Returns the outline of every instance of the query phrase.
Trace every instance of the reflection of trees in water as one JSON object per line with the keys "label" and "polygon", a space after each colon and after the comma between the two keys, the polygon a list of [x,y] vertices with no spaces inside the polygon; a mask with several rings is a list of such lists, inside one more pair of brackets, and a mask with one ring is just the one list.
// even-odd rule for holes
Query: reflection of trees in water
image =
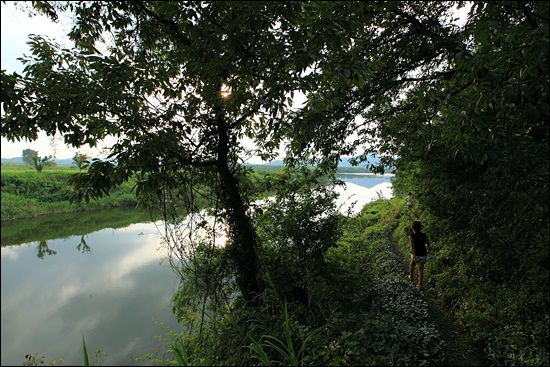
{"label": "reflection of trees in water", "polygon": [[45,255],[55,255],[57,252],[53,250],[49,249],[47,242],[48,241],[40,241],[38,246],[37,249],[37,256],[41,259],[43,259]]}
{"label": "reflection of trees in water", "polygon": [[146,223],[159,219],[134,208],[113,208],[108,210],[98,210],[79,212],[77,217],[74,213],[66,213],[47,215],[31,218],[12,221],[3,221],[1,224],[2,242],[2,246],[8,246],[39,242],[44,240],[49,241],[85,235],[89,235],[93,233],[107,228],[114,229],[122,229],[136,223]]}
{"label": "reflection of trees in water", "polygon": [[85,240],[85,236],[83,235],[82,234],[80,242],[76,247],[79,252],[83,253],[87,252],[85,253],[91,252],[91,248],[90,247]]}
{"label": "reflection of trees in water", "polygon": [[[45,255],[53,255],[57,254],[57,251],[53,250],[48,247],[47,241],[43,240],[41,242],[40,240],[37,249],[37,257],[41,259],[43,259]],[[85,235],[82,235],[79,243],[76,247],[77,250],[82,253],[87,253],[91,252],[91,248],[90,247],[87,243],[85,239]]]}

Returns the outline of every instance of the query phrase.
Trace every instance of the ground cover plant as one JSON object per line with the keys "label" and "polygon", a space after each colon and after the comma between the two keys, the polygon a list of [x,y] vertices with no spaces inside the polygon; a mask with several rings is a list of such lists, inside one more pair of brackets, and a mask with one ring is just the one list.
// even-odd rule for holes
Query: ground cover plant
{"label": "ground cover plant", "polygon": [[[24,57],[24,74],[2,72],[2,136],[10,140],[35,139],[39,130],[50,136],[60,133],[73,148],[96,144],[108,135],[118,139],[110,151],[109,161],[97,160],[70,180],[77,200],[99,199],[133,179],[139,203],[160,205],[173,233],[165,233],[184,287],[210,285],[198,300],[177,297],[176,309],[204,332],[205,320],[184,311],[186,302],[219,323],[235,347],[194,337],[179,354],[181,361],[207,343],[219,362],[254,361],[297,362],[306,358],[300,344],[314,339],[320,325],[333,344],[312,352],[311,360],[357,361],[357,352],[346,337],[356,331],[337,316],[347,333],[332,335],[327,319],[363,300],[368,311],[374,299],[350,297],[361,279],[345,271],[348,261],[374,279],[372,269],[380,265],[360,256],[369,266],[345,257],[329,272],[343,228],[331,204],[330,181],[341,157],[358,154],[355,164],[364,163],[372,153],[381,158],[374,172],[395,171],[395,198],[411,191],[416,203],[407,219],[421,218],[436,244],[427,284],[480,348],[489,364],[548,365],[548,201],[549,111],[548,2],[524,1],[228,2],[33,2],[33,10],[47,15],[55,22],[63,11],[72,12],[77,20],[70,29],[71,48],[63,48],[38,35],[30,37],[31,56]],[[184,224],[177,214],[198,212],[205,207],[227,231],[229,243],[222,249],[213,247],[213,235],[190,243],[176,236]],[[280,177],[257,179],[243,160],[253,154],[270,161],[283,146],[285,170]],[[402,345],[396,336],[396,350],[386,350],[387,361],[376,355],[365,356],[379,363],[439,363],[438,355],[397,358]],[[280,199],[281,207],[265,211],[254,204],[268,190]],[[404,252],[408,220],[392,218],[397,243]],[[351,243],[376,243],[386,237],[385,231],[373,231],[365,241],[355,239]],[[470,7],[463,23],[456,22],[456,8]],[[322,275],[353,279],[353,283],[324,279]],[[293,212],[300,221],[298,226],[282,214]],[[287,284],[282,270],[293,264]],[[262,330],[272,330],[276,335],[262,339]],[[391,330],[389,318],[381,317],[381,324]],[[253,149],[243,144],[246,138],[255,142]],[[236,312],[225,320],[225,307]],[[376,221],[376,213],[368,213],[367,220]],[[376,332],[376,321],[365,330]],[[273,305],[271,292],[281,299]],[[288,225],[277,227],[276,217]],[[372,258],[380,252],[366,250]],[[330,177],[322,186],[318,179]],[[236,319],[239,330],[230,327]],[[381,258],[381,265],[392,267]]]}

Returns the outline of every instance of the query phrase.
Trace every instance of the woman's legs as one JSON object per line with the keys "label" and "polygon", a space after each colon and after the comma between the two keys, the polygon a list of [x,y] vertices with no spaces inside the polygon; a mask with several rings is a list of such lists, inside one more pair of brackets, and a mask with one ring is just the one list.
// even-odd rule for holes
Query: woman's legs
{"label": "woman's legs", "polygon": [[421,289],[424,287],[423,284],[423,268],[424,264],[422,263],[418,263],[418,279],[417,288]]}
{"label": "woman's legs", "polygon": [[413,280],[414,273],[416,262],[411,258],[409,266],[409,274],[408,278],[411,280]]}

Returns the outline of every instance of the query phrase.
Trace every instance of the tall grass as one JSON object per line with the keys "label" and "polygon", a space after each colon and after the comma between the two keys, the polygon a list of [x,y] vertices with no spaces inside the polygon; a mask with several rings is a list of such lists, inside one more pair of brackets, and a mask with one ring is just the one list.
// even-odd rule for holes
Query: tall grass
{"label": "tall grass", "polygon": [[133,190],[134,182],[130,181],[113,190],[110,195],[97,201],[78,204],[70,202],[73,189],[68,185],[67,180],[70,176],[80,172],[77,168],[64,168],[56,167],[39,173],[27,166],[15,166],[2,164],[2,184],[1,217],[2,221],[34,217],[47,214],[67,213],[95,209],[119,207],[134,207],[138,204]]}
{"label": "tall grass", "polygon": [[89,359],[88,354],[84,337],[84,335],[82,336],[83,354],[84,362],[84,366],[89,366]]}
{"label": "tall grass", "polygon": [[[257,340],[250,336],[251,342],[249,348],[251,349],[253,358],[259,361],[260,365],[269,366],[278,364],[280,365],[297,366],[306,365],[304,358],[306,351],[307,341],[317,332],[313,331],[305,337],[300,346],[296,346],[294,340],[295,336],[293,334],[288,309],[288,302],[283,302],[283,321],[284,339],[272,334],[272,329],[268,327],[263,328],[263,335]],[[280,360],[271,359],[274,354],[280,356]],[[320,328],[316,330],[322,330]]]}

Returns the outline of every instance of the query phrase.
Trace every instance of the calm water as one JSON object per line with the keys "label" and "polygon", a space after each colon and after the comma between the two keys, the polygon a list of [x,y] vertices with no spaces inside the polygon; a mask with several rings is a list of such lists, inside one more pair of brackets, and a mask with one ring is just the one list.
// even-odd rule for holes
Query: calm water
{"label": "calm water", "polygon": [[[136,219],[128,210],[110,210],[105,212],[71,215],[61,215],[2,225],[1,272],[1,365],[23,365],[26,354],[44,356],[45,365],[55,359],[58,365],[83,365],[82,339],[84,335],[91,360],[96,349],[101,349],[106,353],[101,365],[147,365],[147,361],[135,361],[136,357],[157,351],[158,343],[153,337],[166,335],[166,328],[177,331],[181,330],[171,311],[171,298],[177,287],[178,281],[166,258],[166,250],[162,245],[155,222],[145,219]],[[366,203],[381,196],[391,198],[390,176],[348,175],[339,176],[348,183],[339,200],[342,210],[358,211]]]}
{"label": "calm water", "polygon": [[2,365],[20,365],[25,361],[24,356],[28,353],[46,357],[45,361],[64,359],[65,364],[82,364],[82,335],[85,339],[90,356],[99,348],[107,352],[103,365],[130,365],[147,364],[134,362],[135,357],[155,351],[157,344],[152,337],[165,334],[159,323],[164,323],[174,330],[179,330],[171,311],[170,301],[178,283],[171,268],[160,260],[166,255],[162,250],[156,228],[152,223],[135,223],[124,228],[99,230],[84,236],[90,251],[83,251],[78,249],[82,236],[77,236],[48,240],[47,245],[52,254],[38,257],[40,242],[25,243],[17,246],[1,246],[1,357]]}
{"label": "calm water", "polygon": [[354,174],[338,174],[337,178],[346,182],[346,187],[339,190],[340,196],[336,203],[340,206],[340,210],[344,213],[351,211],[351,214],[355,214],[360,211],[365,204],[382,197],[388,199],[392,197],[391,180],[392,175]]}

